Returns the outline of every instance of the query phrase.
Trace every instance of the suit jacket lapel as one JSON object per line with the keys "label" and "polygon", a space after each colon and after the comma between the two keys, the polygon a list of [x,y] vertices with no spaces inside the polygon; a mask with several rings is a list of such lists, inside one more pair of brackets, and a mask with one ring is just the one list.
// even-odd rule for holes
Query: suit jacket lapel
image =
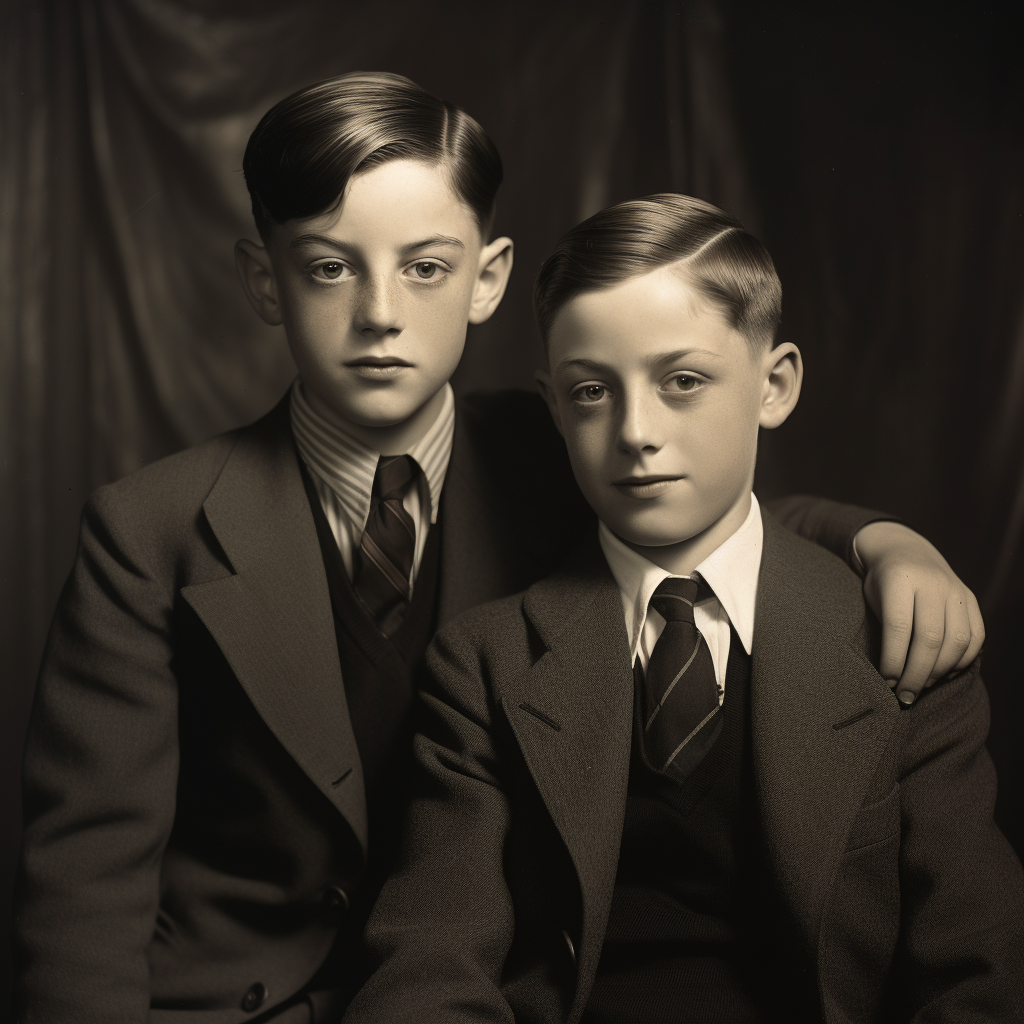
{"label": "suit jacket lapel", "polygon": [[290,429],[287,399],[262,420],[243,431],[218,480],[203,506],[208,522],[236,573],[230,577],[183,588],[182,594],[214,637],[239,681],[268,726],[313,781],[347,819],[365,851],[367,835],[366,808],[362,772],[343,689],[328,587],[314,524],[306,498]]}
{"label": "suit jacket lapel", "polygon": [[502,693],[502,703],[534,780],[575,865],[582,891],[583,920],[578,951],[579,993],[588,992],[599,957],[616,872],[628,782],[632,723],[633,679],[620,596],[595,538],[589,541],[567,568],[531,587],[524,600],[524,611],[547,649],[530,671]]}
{"label": "suit jacket lapel", "polygon": [[844,582],[822,551],[813,551],[764,513],[764,539],[752,656],[752,693],[753,753],[763,827],[774,872],[810,950],[814,950],[824,903],[851,827],[899,714],[898,705],[860,648],[843,638],[849,636],[848,617],[842,626],[836,610],[863,609],[859,582],[851,577],[841,593],[836,581]]}

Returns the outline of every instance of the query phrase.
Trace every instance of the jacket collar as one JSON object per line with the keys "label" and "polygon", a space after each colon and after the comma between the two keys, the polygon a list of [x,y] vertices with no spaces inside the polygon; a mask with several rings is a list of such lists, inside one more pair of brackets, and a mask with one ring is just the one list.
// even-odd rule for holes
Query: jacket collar
{"label": "jacket collar", "polygon": [[347,820],[366,851],[367,821],[363,776],[343,688],[326,576],[312,516],[305,497],[285,399],[261,420],[242,431],[203,507],[207,522],[236,574],[182,589],[182,595],[206,625],[256,709],[294,759]]}

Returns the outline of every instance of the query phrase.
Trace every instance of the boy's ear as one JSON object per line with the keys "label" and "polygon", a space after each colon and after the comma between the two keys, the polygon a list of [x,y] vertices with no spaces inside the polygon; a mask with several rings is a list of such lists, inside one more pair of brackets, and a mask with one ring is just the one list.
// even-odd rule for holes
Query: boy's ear
{"label": "boy's ear", "polygon": [[792,343],[786,342],[766,351],[763,357],[764,387],[759,423],[761,427],[771,429],[780,426],[787,418],[797,403],[801,389],[803,373],[802,358],[798,348]]}
{"label": "boy's ear", "polygon": [[513,243],[510,238],[503,236],[492,241],[481,250],[478,266],[477,278],[471,302],[469,314],[469,323],[478,324],[485,322],[493,313],[502,299],[512,269],[513,259]]}
{"label": "boy's ear", "polygon": [[560,415],[551,380],[549,373],[543,369],[537,369],[534,374],[542,395],[548,407],[557,430],[564,438]]}
{"label": "boy's ear", "polygon": [[244,291],[250,303],[259,316],[269,325],[278,326],[283,322],[275,277],[268,251],[264,246],[243,239],[236,242],[234,250],[235,260]]}

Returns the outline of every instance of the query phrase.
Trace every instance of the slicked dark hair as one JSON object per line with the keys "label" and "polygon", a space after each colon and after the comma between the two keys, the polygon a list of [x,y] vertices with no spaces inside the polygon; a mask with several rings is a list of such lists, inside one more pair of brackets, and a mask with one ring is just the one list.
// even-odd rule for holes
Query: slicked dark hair
{"label": "slicked dark hair", "polygon": [[410,158],[441,164],[449,175],[452,189],[471,208],[486,242],[493,218],[496,193],[503,177],[502,161],[492,141],[474,119],[452,104],[436,98],[405,77],[387,72],[353,72],[303,88],[279,102],[265,114],[248,140],[242,168],[252,202],[253,215],[261,237],[266,241],[273,225],[290,219],[312,217],[337,208],[352,175],[391,160]]}
{"label": "slicked dark hair", "polygon": [[694,289],[723,312],[727,322],[753,345],[773,345],[781,317],[781,285],[769,253],[734,217],[702,200],[679,194],[659,194],[617,204],[596,214],[566,233],[542,267],[535,286],[535,310],[545,346],[557,315],[568,302],[581,293],[608,287],[667,265],[676,264]]}

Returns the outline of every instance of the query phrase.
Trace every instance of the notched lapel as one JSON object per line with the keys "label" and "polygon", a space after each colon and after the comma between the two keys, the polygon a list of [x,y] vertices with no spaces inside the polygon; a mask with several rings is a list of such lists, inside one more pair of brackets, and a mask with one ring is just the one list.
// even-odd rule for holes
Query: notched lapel
{"label": "notched lapel", "polygon": [[617,866],[628,783],[633,697],[633,680],[620,597],[597,543],[589,544],[569,570],[542,581],[527,592],[523,608],[547,649],[528,673],[504,689],[501,701],[533,778],[576,868],[582,890],[583,918],[578,961],[581,980],[591,978],[596,966]]}
{"label": "notched lapel", "polygon": [[203,507],[208,520],[236,575],[182,589],[182,594],[210,632],[260,715],[303,770],[346,818],[366,852],[367,818],[362,773],[343,688],[328,588],[313,519],[306,498],[289,427],[287,402],[283,402],[268,418],[243,433]]}
{"label": "notched lapel", "polygon": [[836,607],[862,608],[859,581],[844,575],[826,553],[808,550],[807,543],[787,533],[767,513],[752,656],[752,726],[753,752],[763,826],[775,874],[811,949],[815,946],[825,896],[839,864],[854,817],[862,803],[899,715],[897,703],[853,638],[843,633]]}

